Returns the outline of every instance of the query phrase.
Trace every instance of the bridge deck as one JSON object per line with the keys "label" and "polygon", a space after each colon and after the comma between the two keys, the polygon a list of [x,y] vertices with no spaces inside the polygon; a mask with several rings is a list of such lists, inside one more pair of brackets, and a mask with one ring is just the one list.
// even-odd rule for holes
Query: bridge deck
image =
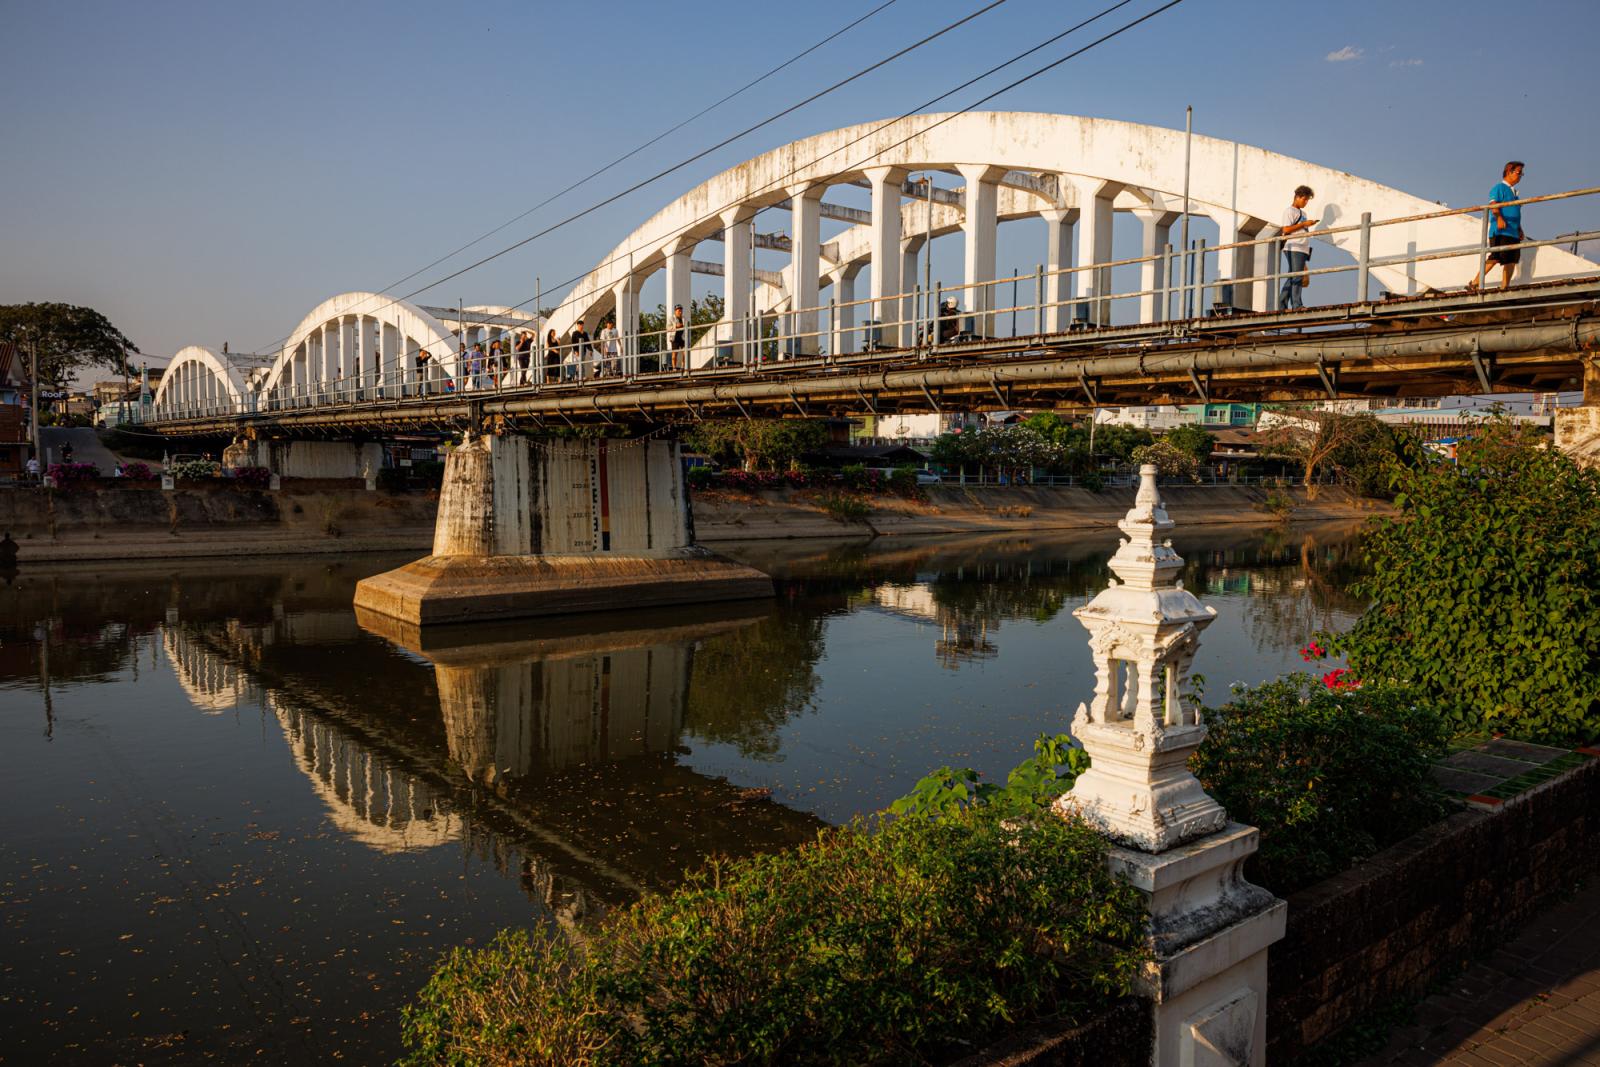
{"label": "bridge deck", "polygon": [[1600,344],[1600,275],[1521,286],[1502,293],[1437,293],[1276,313],[1252,313],[947,344],[772,361],[755,366],[714,367],[421,396],[357,399],[314,406],[158,421],[152,428],[175,435],[230,434],[248,426],[293,435],[357,430],[450,429],[499,415],[523,427],[621,422],[679,422],[720,417],[759,417],[1083,407],[1108,404],[1192,402],[1201,399],[1265,400],[1578,388],[1584,355]]}

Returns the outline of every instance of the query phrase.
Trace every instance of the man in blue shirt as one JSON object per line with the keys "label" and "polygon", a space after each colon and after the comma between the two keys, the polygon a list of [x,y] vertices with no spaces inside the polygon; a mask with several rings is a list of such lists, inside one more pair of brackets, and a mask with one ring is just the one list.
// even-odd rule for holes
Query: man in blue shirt
{"label": "man in blue shirt", "polygon": [[1502,180],[1493,187],[1489,198],[1491,218],[1490,233],[1490,249],[1482,272],[1466,285],[1469,292],[1476,292],[1484,282],[1493,263],[1503,266],[1502,290],[1508,289],[1520,260],[1521,249],[1513,246],[1523,243],[1525,238],[1521,225],[1518,186],[1524,172],[1524,162],[1511,160],[1504,167]]}

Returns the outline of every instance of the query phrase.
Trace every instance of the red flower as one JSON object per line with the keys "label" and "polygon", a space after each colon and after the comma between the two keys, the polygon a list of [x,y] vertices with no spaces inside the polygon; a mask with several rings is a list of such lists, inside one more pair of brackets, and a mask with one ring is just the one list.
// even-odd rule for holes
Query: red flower
{"label": "red flower", "polygon": [[1299,652],[1303,661],[1308,662],[1324,658],[1327,654],[1325,649],[1313,640],[1306,646],[1300,649]]}
{"label": "red flower", "polygon": [[1348,668],[1336,668],[1323,676],[1322,683],[1326,688],[1336,691],[1349,690],[1359,688],[1361,684],[1359,680],[1351,676]]}

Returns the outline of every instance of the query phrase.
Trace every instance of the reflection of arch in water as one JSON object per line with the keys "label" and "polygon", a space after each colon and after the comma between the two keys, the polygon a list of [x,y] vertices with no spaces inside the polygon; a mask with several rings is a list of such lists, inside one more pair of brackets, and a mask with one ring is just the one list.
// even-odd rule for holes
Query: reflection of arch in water
{"label": "reflection of arch in water", "polygon": [[163,647],[179,685],[197,710],[209,715],[220,714],[257,701],[260,697],[260,691],[244,672],[214,652],[205,644],[196,640],[182,625],[162,625],[161,630]]}
{"label": "reflection of arch in water", "polygon": [[394,853],[424,850],[461,839],[463,832],[462,821],[452,813],[448,796],[349,737],[329,723],[312,717],[270,693],[264,701],[279,720],[296,763],[329,810],[332,823],[341,831],[379,852]]}

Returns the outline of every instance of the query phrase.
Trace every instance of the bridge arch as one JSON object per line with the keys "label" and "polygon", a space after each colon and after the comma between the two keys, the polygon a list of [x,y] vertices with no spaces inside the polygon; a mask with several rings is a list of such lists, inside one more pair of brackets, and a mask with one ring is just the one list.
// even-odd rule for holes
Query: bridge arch
{"label": "bridge arch", "polygon": [[220,413],[237,413],[249,410],[250,393],[236,368],[214,351],[204,346],[187,346],[176,354],[164,372],[152,401],[152,411],[158,419]]}
{"label": "bridge arch", "polygon": [[413,367],[417,354],[425,349],[435,364],[455,376],[457,337],[437,317],[412,303],[380,293],[348,292],[327,299],[307,314],[291,333],[261,385],[261,407],[271,409],[318,402],[336,396],[363,400],[402,395],[405,369]]}
{"label": "bridge arch", "polygon": [[[688,303],[690,255],[699,242],[718,238],[725,244],[723,297],[731,310],[748,306],[752,287],[751,220],[762,209],[784,207],[792,214],[791,265],[784,271],[788,298],[799,310],[819,306],[818,290],[832,284],[839,299],[858,270],[871,265],[871,316],[887,321],[910,316],[882,300],[915,284],[901,278],[922,233],[926,205],[905,182],[913,172],[958,174],[964,185],[936,207],[935,236],[961,230],[967,237],[965,284],[994,279],[995,226],[1008,218],[1042,217],[1047,224],[1046,260],[1053,269],[1109,262],[1114,215],[1132,215],[1141,226],[1146,254],[1161,250],[1182,205],[1185,147],[1183,131],[1113,120],[1028,112],[929,114],[846,127],[784,145],[714,176],[666,206],[617,244],[565,297],[548,324],[564,335],[574,322],[616,308],[623,322],[637,312],[639,288],[658,270],[667,272],[665,304]],[[1297,184],[1316,189],[1318,212],[1326,227],[1354,224],[1365,211],[1377,220],[1438,212],[1438,203],[1338,170],[1236,142],[1195,135],[1189,184],[1190,211],[1215,220],[1222,245],[1272,234]],[[1371,230],[1371,256],[1405,258],[1423,250],[1471,249],[1481,241],[1479,219],[1456,215]],[[1095,322],[1109,320],[1109,272],[1089,270],[1048,280],[1046,330],[1064,328],[1068,299],[1089,300]],[[1373,267],[1379,283],[1401,294],[1459,285],[1472,268],[1469,257]],[[829,217],[858,220],[834,242],[834,258],[825,257],[817,230],[825,189],[840,184],[865,185],[872,190],[872,212],[833,210]],[[1524,255],[1524,279],[1591,273],[1595,265],[1549,246]],[[1226,279],[1268,274],[1254,268],[1256,248],[1218,252],[1215,266]],[[1266,311],[1273,297],[1264,278],[1235,301]],[[1321,238],[1354,254],[1360,237],[1353,231]],[[1157,297],[1143,299],[1139,317],[1148,322],[1160,313]],[[800,310],[795,329],[816,330],[815,311]],[[1153,265],[1140,289],[1157,289]]]}

